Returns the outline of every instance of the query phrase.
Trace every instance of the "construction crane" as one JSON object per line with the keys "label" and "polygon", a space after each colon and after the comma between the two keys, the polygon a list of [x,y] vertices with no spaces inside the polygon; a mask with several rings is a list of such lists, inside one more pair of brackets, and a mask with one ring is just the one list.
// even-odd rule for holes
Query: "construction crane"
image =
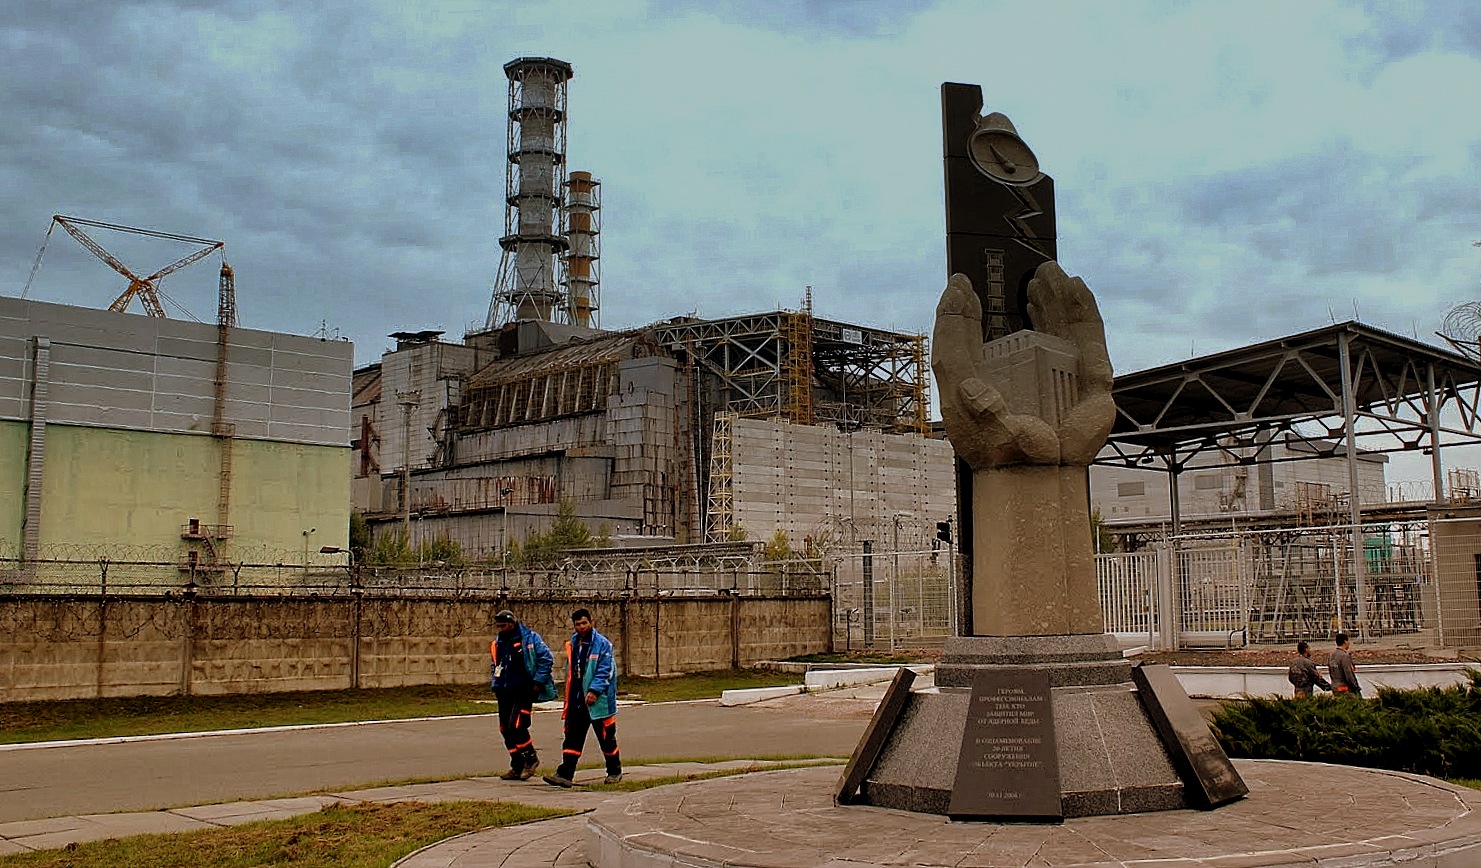
{"label": "construction crane", "polygon": [[[109,310],[124,313],[136,297],[150,317],[167,317],[160,300],[162,296],[171,301],[158,287],[163,278],[224,248],[224,242],[55,214],[53,220],[108,266],[129,280],[129,286],[109,305]],[[83,231],[84,226],[202,245],[202,247],[145,277],[140,277]],[[223,316],[228,317],[227,325],[235,325],[235,303],[231,269],[226,264],[223,254],[218,305],[218,323]]]}

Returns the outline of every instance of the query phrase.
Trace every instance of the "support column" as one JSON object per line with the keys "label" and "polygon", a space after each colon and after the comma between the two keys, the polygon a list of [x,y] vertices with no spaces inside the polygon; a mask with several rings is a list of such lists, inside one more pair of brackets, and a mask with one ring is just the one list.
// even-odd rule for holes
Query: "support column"
{"label": "support column", "polygon": [[1441,403],[1436,390],[1434,364],[1431,362],[1426,365],[1427,387],[1426,420],[1428,424],[1433,486],[1433,499],[1436,504],[1443,504],[1446,500],[1444,485],[1443,469],[1440,450],[1440,417]]}
{"label": "support column", "polygon": [[35,578],[35,562],[39,556],[45,446],[49,399],[50,340],[42,336],[34,336],[32,367],[32,389],[30,415],[31,426],[28,447],[24,508],[22,523],[22,550],[21,557],[23,573],[29,578]]}
{"label": "support column", "polygon": [[[1349,520],[1351,527],[1352,562],[1356,610],[1356,632],[1363,638],[1368,637],[1368,623],[1365,599],[1366,586],[1356,441],[1356,413],[1351,352],[1351,334],[1344,333],[1339,336],[1339,359],[1341,378],[1341,407],[1344,419],[1345,454],[1349,485]],[[1340,588],[1336,588],[1335,600],[1339,625],[1341,621]]]}

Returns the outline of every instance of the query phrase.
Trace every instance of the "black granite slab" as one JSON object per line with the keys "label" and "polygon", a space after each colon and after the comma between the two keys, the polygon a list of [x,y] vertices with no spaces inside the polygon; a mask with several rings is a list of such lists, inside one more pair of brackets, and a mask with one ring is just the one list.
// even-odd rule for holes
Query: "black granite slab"
{"label": "black granite slab", "polygon": [[1189,800],[1196,807],[1211,808],[1240,798],[1248,793],[1248,788],[1171,670],[1166,665],[1143,665],[1133,668],[1132,675],[1147,714],[1157,728],[1175,766],[1182,777]]}
{"label": "black granite slab", "polygon": [[901,667],[891,682],[863,734],[841,776],[834,798],[835,804],[844,805],[853,802],[872,769],[909,700],[911,687],[915,678],[914,672],[905,667]]}
{"label": "black granite slab", "polygon": [[948,814],[954,819],[1059,821],[1063,818],[1050,681],[1046,673],[1031,669],[1012,671],[982,671],[974,679]]}

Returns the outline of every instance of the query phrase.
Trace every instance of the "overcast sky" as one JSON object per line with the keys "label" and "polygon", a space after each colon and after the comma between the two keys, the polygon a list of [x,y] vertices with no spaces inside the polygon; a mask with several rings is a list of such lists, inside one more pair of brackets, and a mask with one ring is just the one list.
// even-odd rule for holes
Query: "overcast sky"
{"label": "overcast sky", "polygon": [[[556,56],[576,68],[569,89],[568,163],[603,181],[601,325],[619,329],[685,313],[716,317],[798,306],[808,284],[821,317],[926,332],[944,276],[939,87],[944,80],[981,84],[989,110],[1005,111],[1056,181],[1060,260],[1099,296],[1117,371],[1127,372],[1351,319],[1430,341],[1448,309],[1481,293],[1481,121],[1481,3],[1182,2],[1004,3],[915,0],[604,0],[597,2],[132,3],[19,0],[0,19],[0,293],[20,294],[54,212],[225,240],[243,326],[312,334],[322,326],[354,341],[360,364],[377,360],[391,331],[442,328],[455,337],[485,320],[500,253],[507,124],[505,62],[518,56]],[[55,232],[28,296],[104,308],[125,285],[69,237]],[[176,273],[163,288],[200,319],[215,319],[215,261]],[[144,274],[183,254],[185,247],[99,233],[98,240]]]}

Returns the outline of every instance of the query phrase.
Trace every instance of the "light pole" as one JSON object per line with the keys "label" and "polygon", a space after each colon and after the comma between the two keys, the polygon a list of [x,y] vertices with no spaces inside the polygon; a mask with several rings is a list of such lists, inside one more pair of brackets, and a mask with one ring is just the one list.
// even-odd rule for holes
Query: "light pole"
{"label": "light pole", "polygon": [[320,554],[338,554],[342,553],[346,554],[348,559],[346,568],[350,576],[352,585],[354,584],[355,573],[354,554],[352,549],[326,545],[319,549]]}
{"label": "light pole", "polygon": [[410,526],[410,517],[411,505],[409,480],[410,470],[412,416],[420,401],[420,390],[396,391],[396,398],[403,415],[403,463],[402,472],[403,530],[404,540],[409,548],[411,539]]}
{"label": "light pole", "polygon": [[893,572],[890,597],[890,649],[892,654],[896,649],[895,630],[895,624],[898,614],[896,601],[900,588],[900,522],[902,518],[913,517],[913,512],[896,512],[893,516]]}
{"label": "light pole", "polygon": [[303,560],[304,578],[306,582],[309,575],[309,554],[310,536],[316,532],[316,527],[302,530],[303,544]]}
{"label": "light pole", "polygon": [[509,514],[509,497],[514,491],[514,487],[501,487],[500,492],[503,511],[502,554],[502,568],[507,575],[509,546],[509,526],[508,522]]}

